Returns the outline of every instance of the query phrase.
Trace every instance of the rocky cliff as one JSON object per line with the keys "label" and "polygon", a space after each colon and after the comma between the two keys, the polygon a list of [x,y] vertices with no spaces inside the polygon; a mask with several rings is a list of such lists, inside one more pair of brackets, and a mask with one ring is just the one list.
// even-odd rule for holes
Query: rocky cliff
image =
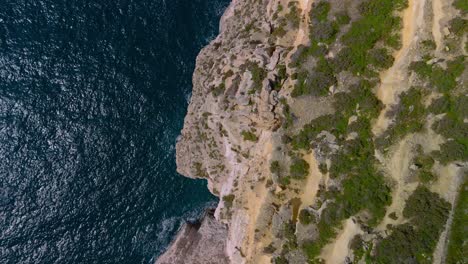
{"label": "rocky cliff", "polygon": [[221,198],[213,218],[199,229],[186,226],[158,263],[366,263],[413,263],[428,262],[441,263],[457,257],[457,238],[465,234],[459,223],[460,200],[466,199],[466,178],[468,154],[468,102],[466,81],[467,5],[460,0],[301,0],[233,0],[222,18],[219,36],[199,53],[193,80],[193,93],[181,135],[177,143],[177,169],[187,177],[208,179],[208,189]]}

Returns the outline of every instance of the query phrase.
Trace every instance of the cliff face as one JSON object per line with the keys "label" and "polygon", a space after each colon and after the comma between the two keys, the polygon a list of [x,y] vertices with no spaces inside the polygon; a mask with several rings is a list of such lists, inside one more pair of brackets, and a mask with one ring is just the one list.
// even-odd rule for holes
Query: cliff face
{"label": "cliff face", "polygon": [[172,264],[176,263],[197,264],[217,264],[230,263],[224,252],[226,244],[227,229],[225,225],[215,220],[213,214],[209,210],[199,223],[188,223],[183,226],[176,238],[172,243],[167,251],[157,260],[156,264]]}
{"label": "cliff face", "polygon": [[[221,198],[215,213],[217,225],[212,218],[197,231],[186,225],[159,263],[304,263],[312,261],[331,263],[358,262],[368,260],[386,263],[401,263],[418,260],[440,263],[446,258],[453,215],[452,206],[456,200],[458,186],[464,181],[467,164],[468,99],[465,83],[466,8],[460,1],[422,0],[303,0],[297,1],[275,0],[233,0],[222,18],[219,36],[199,53],[193,80],[193,92],[182,133],[177,143],[177,171],[187,177],[207,179],[210,191]],[[213,237],[199,245],[199,237]],[[433,236],[421,238],[429,229]],[[214,254],[192,254],[198,250]]]}

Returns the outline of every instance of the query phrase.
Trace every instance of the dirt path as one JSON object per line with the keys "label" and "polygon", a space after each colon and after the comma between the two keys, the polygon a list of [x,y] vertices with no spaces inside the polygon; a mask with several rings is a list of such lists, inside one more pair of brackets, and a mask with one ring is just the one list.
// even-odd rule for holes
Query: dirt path
{"label": "dirt path", "polygon": [[363,234],[363,232],[360,228],[358,224],[357,224],[350,218],[345,221],[343,230],[338,234],[337,239],[333,243],[328,245],[323,248],[322,253],[320,257],[324,259],[326,264],[335,264],[344,263],[346,257],[349,253],[349,244],[351,240],[355,235],[359,234]]}
{"label": "dirt path", "polygon": [[[264,183],[260,181],[255,184],[254,188],[251,188],[252,182],[245,178],[242,189],[246,192],[242,195],[244,199],[244,209],[246,210],[245,215],[248,219],[247,226],[242,227],[247,231],[242,245],[242,249],[246,249],[244,253],[247,263],[251,263],[256,258],[255,263],[269,263],[269,258],[262,258],[261,262],[256,256],[259,256],[263,249],[263,245],[255,240],[255,231],[257,227],[257,220],[261,215],[262,207],[265,203],[268,191]],[[271,133],[265,133],[261,138],[265,138],[264,142],[259,141],[259,145],[263,145],[264,147],[258,151],[258,157],[256,157],[252,160],[260,160],[269,161],[271,157],[271,153],[273,152],[273,147],[271,141]],[[255,174],[254,172],[249,174]]]}
{"label": "dirt path", "polygon": [[[460,175],[462,169],[453,164],[445,166],[436,166],[436,170],[438,175],[440,175],[438,181],[431,187],[431,191],[439,193],[442,197],[448,201],[453,205],[455,202],[458,194],[458,190],[461,183],[461,179]],[[440,264],[444,263],[444,258],[446,255],[447,246],[448,242],[448,237],[450,229],[453,219],[453,215],[454,211],[452,209],[443,232],[440,237],[433,255],[433,264]]]}
{"label": "dirt path", "polygon": [[443,16],[443,5],[442,0],[432,0],[433,17],[432,32],[434,40],[436,44],[436,52],[438,52],[442,50],[443,39],[443,35],[442,30],[440,23]]}
{"label": "dirt path", "polygon": [[313,205],[319,186],[320,181],[322,177],[322,175],[318,168],[317,161],[312,151],[312,153],[305,155],[304,158],[309,164],[310,167],[305,186],[304,187],[303,192],[300,198],[302,203],[300,209],[306,208],[307,207]]}
{"label": "dirt path", "polygon": [[381,83],[377,91],[377,96],[385,106],[385,108],[381,113],[376,122],[373,128],[373,133],[378,136],[382,134],[390,124],[390,120],[386,116],[390,106],[396,103],[398,95],[405,89],[407,88],[407,67],[410,61],[410,52],[412,47],[415,43],[417,38],[416,37],[417,32],[424,22],[423,15],[425,0],[409,0],[409,6],[403,13],[402,45],[401,49],[396,52],[393,66],[389,69],[380,75]]}
{"label": "dirt path", "polygon": [[[386,169],[387,174],[391,176],[395,183],[392,194],[392,204],[388,207],[386,215],[383,220],[376,229],[382,231],[386,229],[387,224],[400,224],[402,220],[402,214],[406,200],[411,193],[415,190],[419,183],[407,183],[406,179],[409,173],[410,162],[413,157],[411,140],[413,136],[409,136],[401,141],[392,152],[388,160],[384,160],[384,164],[387,164]],[[388,216],[392,213],[396,213],[398,220],[393,220]]]}

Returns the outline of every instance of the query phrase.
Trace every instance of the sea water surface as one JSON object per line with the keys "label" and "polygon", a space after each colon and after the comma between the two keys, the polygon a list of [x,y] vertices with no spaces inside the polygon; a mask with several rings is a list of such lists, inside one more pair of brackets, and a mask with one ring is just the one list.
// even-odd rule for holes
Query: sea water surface
{"label": "sea water surface", "polygon": [[175,172],[175,140],[181,130],[191,89],[191,79],[197,52],[217,35],[219,18],[230,0],[3,0],[0,4],[0,264],[48,263],[151,263],[166,247],[183,221],[198,216],[209,203],[216,200],[207,191],[205,182],[183,178]]}

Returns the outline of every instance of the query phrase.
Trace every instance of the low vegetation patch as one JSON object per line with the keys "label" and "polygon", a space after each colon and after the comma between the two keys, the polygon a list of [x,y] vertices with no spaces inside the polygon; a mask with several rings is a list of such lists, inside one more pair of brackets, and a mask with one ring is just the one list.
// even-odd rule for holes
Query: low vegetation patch
{"label": "low vegetation patch", "polygon": [[409,220],[407,223],[395,227],[390,235],[379,242],[376,247],[375,261],[378,263],[405,263],[409,261],[416,263],[432,263],[433,252],[438,240],[447,220],[451,205],[444,200],[437,194],[430,191],[425,187],[419,186],[409,198],[403,211],[403,216]]}
{"label": "low vegetation patch", "polygon": [[418,87],[412,87],[407,91],[402,93],[399,98],[399,103],[391,109],[389,113],[390,117],[393,117],[394,121],[381,137],[377,139],[378,146],[381,148],[385,148],[398,140],[411,133],[421,132],[426,121],[426,109],[422,102],[423,98],[423,90]]}
{"label": "low vegetation patch", "polygon": [[251,131],[247,131],[243,130],[241,133],[242,136],[245,141],[249,141],[256,142],[258,141],[258,137],[252,132]]}
{"label": "low vegetation patch", "polygon": [[292,161],[290,167],[290,176],[293,178],[298,179],[302,179],[306,177],[304,176],[307,176],[309,172],[309,165],[304,159],[295,157]]}
{"label": "low vegetation patch", "polygon": [[468,222],[468,181],[465,174],[464,181],[460,188],[459,196],[456,203],[454,210],[453,220],[451,225],[448,246],[446,261],[447,264],[468,263],[468,244],[466,240],[468,237],[468,229],[465,227]]}
{"label": "low vegetation patch", "polygon": [[235,195],[233,194],[228,194],[230,195],[223,196],[222,200],[224,201],[224,204],[228,209],[232,207],[234,199],[235,199]]}

